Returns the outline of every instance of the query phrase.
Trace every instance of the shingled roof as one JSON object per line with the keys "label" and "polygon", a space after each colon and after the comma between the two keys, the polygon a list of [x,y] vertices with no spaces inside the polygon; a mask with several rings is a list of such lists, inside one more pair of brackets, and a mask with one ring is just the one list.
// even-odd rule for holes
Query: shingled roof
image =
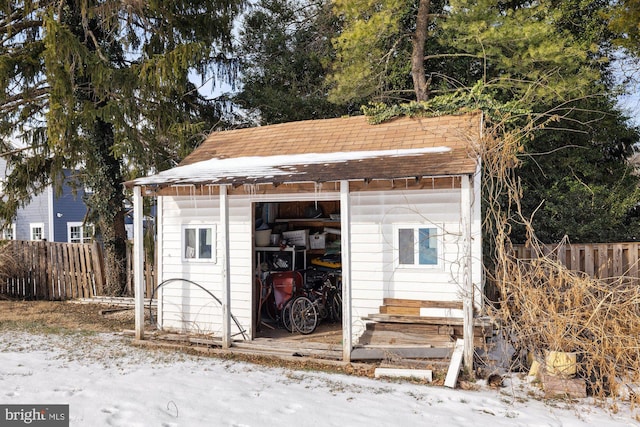
{"label": "shingled roof", "polygon": [[479,142],[481,131],[481,113],[421,118],[402,117],[378,125],[370,124],[364,116],[294,122],[260,127],[214,132],[175,168],[155,175],[130,181],[127,185],[221,184],[287,183],[300,182],[325,182],[343,180],[363,180],[434,176],[446,176],[475,173],[477,161],[472,148]]}

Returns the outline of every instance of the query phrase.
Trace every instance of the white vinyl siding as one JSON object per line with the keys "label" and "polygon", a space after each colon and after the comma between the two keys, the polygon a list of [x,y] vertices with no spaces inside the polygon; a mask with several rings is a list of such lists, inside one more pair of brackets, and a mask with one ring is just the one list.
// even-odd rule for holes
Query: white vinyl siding
{"label": "white vinyl siding", "polygon": [[[220,304],[208,293],[209,292],[221,301],[223,296],[220,234],[220,219],[219,200],[217,195],[195,197],[174,197],[164,196],[161,204],[162,210],[162,222],[159,226],[162,260],[160,264],[162,280],[187,279],[206,289],[205,291],[197,286],[184,281],[176,280],[161,289],[162,300],[162,328],[207,333],[222,336],[222,312]],[[230,273],[232,277],[231,302],[230,312],[240,323],[248,335],[251,331],[251,299],[253,283],[251,234],[252,233],[251,206],[249,199],[241,200],[237,199],[230,199]],[[213,259],[218,262],[192,262],[184,260],[183,237],[183,229],[195,226],[200,228],[214,225],[212,236]],[[232,335],[238,334],[238,328],[232,320]]]}
{"label": "white vinyl siding", "polygon": [[[352,274],[353,334],[355,340],[363,331],[364,323],[359,319],[372,313],[377,313],[385,297],[392,298],[423,300],[460,301],[463,283],[460,262],[462,241],[460,219],[460,189],[444,190],[419,190],[384,192],[360,192],[351,194],[351,246]],[[438,269],[431,265],[413,265],[409,268],[399,264],[398,232],[400,228],[420,229],[435,229],[438,235]]]}
{"label": "white vinyl siding", "polygon": [[[461,189],[437,190],[404,190],[351,193],[351,260],[353,337],[355,341],[364,330],[365,324],[361,317],[378,312],[385,297],[420,300],[461,301],[463,289],[461,262],[463,244],[461,222]],[[221,300],[223,295],[222,283],[221,238],[219,199],[217,195],[195,196],[162,196],[159,215],[160,221],[158,230],[161,256],[159,277],[164,281],[175,279],[187,279],[196,283]],[[231,311],[249,337],[254,335],[251,329],[254,278],[253,265],[253,203],[260,201],[272,201],[313,200],[320,197],[325,200],[339,200],[339,193],[318,193],[314,194],[294,194],[229,196],[229,238],[231,293]],[[176,281],[164,287],[160,293],[161,327],[166,329],[195,331],[222,336],[222,314],[220,305],[206,292],[184,281]],[[414,265],[409,268],[399,265],[397,234],[401,227],[435,230],[437,238],[438,265]],[[217,225],[213,238],[217,263],[197,263],[185,261],[183,255],[182,235],[184,226],[196,223]],[[472,244],[474,263],[481,259],[479,235]],[[241,339],[238,328],[231,322],[233,339]],[[478,287],[475,302],[480,304],[479,278],[473,275]]]}

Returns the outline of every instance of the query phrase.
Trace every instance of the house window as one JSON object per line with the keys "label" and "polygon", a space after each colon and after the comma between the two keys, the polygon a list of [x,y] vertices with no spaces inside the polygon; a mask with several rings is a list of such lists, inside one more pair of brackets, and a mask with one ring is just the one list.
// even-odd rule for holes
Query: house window
{"label": "house window", "polygon": [[69,243],[88,243],[92,241],[93,237],[93,226],[91,225],[84,224],[81,222],[68,222],[67,227],[68,232],[67,234]]}
{"label": "house window", "polygon": [[215,262],[215,238],[216,230],[215,225],[188,225],[183,227],[183,259],[187,260],[196,261],[198,260],[205,261]]}
{"label": "house window", "polygon": [[30,234],[31,240],[43,240],[44,238],[44,223],[31,223],[30,226]]}
{"label": "house window", "polygon": [[441,246],[440,235],[437,228],[430,228],[418,226],[412,227],[403,227],[397,227],[397,235],[398,261],[400,266],[436,266],[440,264],[439,247]]}
{"label": "house window", "polygon": [[7,240],[15,240],[15,223],[13,223],[9,225],[5,225],[5,226],[2,230],[2,239]]}

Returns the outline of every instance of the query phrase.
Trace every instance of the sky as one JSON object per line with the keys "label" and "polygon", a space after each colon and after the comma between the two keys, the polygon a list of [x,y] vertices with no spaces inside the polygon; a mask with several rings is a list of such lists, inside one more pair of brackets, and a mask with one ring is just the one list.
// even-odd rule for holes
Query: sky
{"label": "sky", "polygon": [[480,382],[480,390],[472,391],[395,380],[375,379],[337,374],[268,367],[229,360],[188,355],[174,351],[160,351],[130,346],[131,339],[117,334],[64,334],[39,335],[3,330],[0,334],[0,404],[69,404],[70,426],[154,426],[169,427],[228,426],[232,427],[267,426],[289,427],[318,426],[364,427],[385,426],[529,426],[533,427],[596,426],[637,426],[636,413],[625,404],[618,404],[615,411],[596,406],[590,398],[572,402],[536,399],[539,389],[523,377],[508,378],[503,389],[493,389]]}

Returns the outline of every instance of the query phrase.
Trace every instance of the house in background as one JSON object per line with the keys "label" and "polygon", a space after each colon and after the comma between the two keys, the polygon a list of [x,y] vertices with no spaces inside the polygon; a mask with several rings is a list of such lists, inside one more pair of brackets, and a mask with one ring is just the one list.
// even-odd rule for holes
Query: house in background
{"label": "house in background", "polygon": [[[85,243],[93,239],[93,227],[83,223],[88,209],[83,201],[85,190],[81,188],[74,192],[68,180],[72,179],[69,171],[65,171],[61,195],[56,195],[53,186],[49,185],[43,192],[32,197],[31,201],[23,207],[19,208],[13,222],[2,229],[2,238],[10,240],[45,240],[54,242]],[[0,183],[6,174],[6,160],[0,158]],[[11,190],[2,184],[1,193]]]}
{"label": "house in background", "polygon": [[[358,343],[372,323],[398,320],[393,311],[400,309],[406,314],[401,321],[418,324],[433,321],[436,329],[453,334],[451,325],[464,325],[465,363],[473,359],[474,318],[482,314],[483,300],[480,192],[480,163],[477,150],[483,134],[481,113],[427,118],[398,118],[379,125],[368,124],[366,116],[305,121],[213,133],[176,168],[125,183],[134,190],[134,215],[136,229],[142,229],[142,196],[157,196],[157,233],[158,283],[172,282],[160,290],[158,297],[158,327],[172,331],[210,333],[221,338],[224,347],[232,346],[235,339],[251,340],[260,336],[260,293],[256,279],[263,269],[263,257],[290,251],[301,260],[287,264],[305,267],[324,250],[307,243],[307,234],[332,229],[331,239],[339,239],[342,282],[342,347],[344,360],[351,360]],[[284,248],[276,242],[258,242],[258,222],[266,222],[273,231],[285,229],[301,240],[292,248]],[[134,239],[137,286],[136,337],[143,338],[141,277],[142,239]],[[211,296],[220,295],[221,305],[216,305]]]}

